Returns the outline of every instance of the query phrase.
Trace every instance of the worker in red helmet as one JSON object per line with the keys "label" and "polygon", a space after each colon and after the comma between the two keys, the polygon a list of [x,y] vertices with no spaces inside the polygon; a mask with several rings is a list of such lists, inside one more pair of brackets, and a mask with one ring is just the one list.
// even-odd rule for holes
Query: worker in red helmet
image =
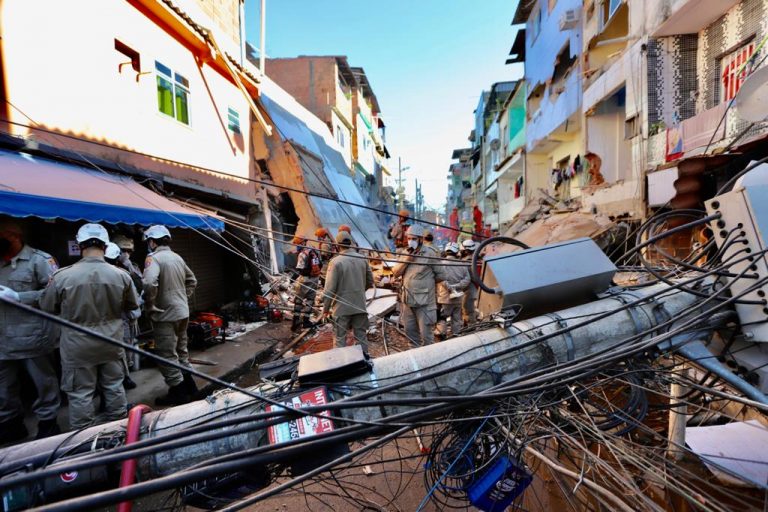
{"label": "worker in red helmet", "polygon": [[398,214],[398,222],[389,228],[388,237],[393,240],[396,249],[403,249],[407,247],[407,238],[406,233],[411,224],[410,223],[410,212],[407,210],[400,210]]}
{"label": "worker in red helmet", "polygon": [[339,225],[338,232],[346,232],[350,234],[352,233],[351,227],[345,224]]}
{"label": "worker in red helmet", "polygon": [[310,317],[314,304],[323,264],[322,260],[318,251],[311,247],[305,237],[295,236],[292,241],[297,258],[295,270],[297,275],[295,280],[293,320],[291,330],[297,332],[304,328],[309,328],[313,326]]}
{"label": "worker in red helmet", "polygon": [[327,229],[323,227],[319,227],[314,233],[315,239],[320,257],[323,263],[319,286],[321,287],[324,285],[329,261],[336,255],[337,251],[336,245],[334,240]]}

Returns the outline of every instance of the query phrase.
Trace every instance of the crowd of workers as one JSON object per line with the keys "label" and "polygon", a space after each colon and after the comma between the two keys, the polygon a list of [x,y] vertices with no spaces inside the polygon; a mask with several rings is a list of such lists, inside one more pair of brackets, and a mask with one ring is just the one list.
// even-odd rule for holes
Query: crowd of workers
{"label": "crowd of workers", "polygon": [[[446,339],[450,320],[450,331],[454,336],[467,324],[476,321],[475,302],[478,291],[470,279],[469,264],[477,243],[470,238],[460,243],[448,242],[442,252],[434,246],[432,234],[420,224],[412,223],[408,211],[404,210],[399,213],[398,221],[389,231],[389,237],[393,240],[396,252],[392,275],[400,282],[398,297],[401,321],[406,335],[414,346],[434,343],[436,333],[440,339]],[[369,258],[375,257],[375,251],[360,251],[355,243],[349,226],[340,226],[335,241],[324,227],[318,229],[313,240],[297,235],[292,241],[296,255],[294,312],[292,330],[296,332],[316,325],[310,320],[318,289],[322,288],[322,307],[321,320],[329,320],[333,323],[337,347],[346,346],[347,333],[352,329],[355,340],[367,352],[367,332],[369,325],[365,292],[375,284]],[[393,258],[385,255],[384,260]]]}
{"label": "crowd of workers", "polygon": [[[8,300],[34,307],[107,337],[130,344],[136,344],[137,322],[143,311],[152,321],[156,355],[189,368],[187,345],[188,300],[196,286],[195,276],[181,257],[170,249],[171,234],[165,226],[155,225],[145,230],[143,236],[149,251],[142,271],[131,259],[135,242],[119,234],[111,242],[107,230],[100,224],[90,223],[82,225],[75,236],[82,258],[72,265],[60,269],[52,256],[26,244],[23,229],[19,223],[8,219],[0,224],[0,296],[7,301],[0,301],[0,429],[3,434],[2,443],[19,441],[27,437],[21,398],[21,373],[25,372],[35,385],[37,397],[32,407],[38,421],[36,438],[44,438],[61,432],[57,420],[62,390],[69,401],[69,429],[85,428],[96,421],[95,399],[100,395],[103,412],[100,419],[106,421],[125,417],[127,409],[126,390],[136,386],[127,374],[135,359],[120,346],[107,343],[86,333],[49,322],[44,317],[6,304]],[[175,405],[191,401],[199,391],[190,374],[172,366],[160,365],[159,369],[169,389],[167,394],[156,399],[157,405]],[[58,379],[57,362],[60,361],[61,375]]]}
{"label": "crowd of workers", "polygon": [[[198,281],[181,256],[170,249],[171,233],[162,225],[149,226],[142,235],[149,252],[142,269],[131,260],[135,241],[118,233],[111,242],[107,228],[91,222],[81,226],[76,236],[82,259],[62,269],[51,255],[25,244],[24,232],[18,221],[0,221],[0,299],[0,362],[0,428],[3,443],[21,440],[28,436],[21,399],[21,373],[27,373],[37,391],[32,408],[38,420],[37,439],[61,433],[57,418],[62,390],[69,401],[69,429],[81,429],[97,422],[96,397],[100,397],[102,422],[124,417],[127,409],[126,389],[137,387],[128,374],[135,365],[136,355],[81,331],[49,322],[42,316],[13,307],[8,300],[34,307],[100,334],[132,345],[137,342],[139,318],[143,315],[151,319],[155,354],[182,367],[190,367],[187,345],[188,303]],[[414,346],[433,343],[436,331],[441,340],[447,337],[449,320],[451,333],[456,336],[464,324],[475,322],[476,287],[470,281],[468,263],[475,248],[473,239],[448,243],[442,252],[433,246],[432,235],[419,224],[411,224],[408,211],[403,211],[389,234],[396,248],[393,276],[400,279],[399,293],[400,313],[405,333]],[[322,285],[321,318],[333,323],[337,346],[345,346],[349,330],[367,354],[368,315],[365,292],[375,284],[368,253],[360,251],[348,226],[341,226],[334,238],[324,227],[317,230],[313,240],[298,236],[291,240],[296,253],[293,331],[309,327],[318,288]],[[158,368],[168,387],[168,393],[155,399],[157,405],[179,405],[193,400],[199,391],[190,373],[173,366],[160,364]]]}

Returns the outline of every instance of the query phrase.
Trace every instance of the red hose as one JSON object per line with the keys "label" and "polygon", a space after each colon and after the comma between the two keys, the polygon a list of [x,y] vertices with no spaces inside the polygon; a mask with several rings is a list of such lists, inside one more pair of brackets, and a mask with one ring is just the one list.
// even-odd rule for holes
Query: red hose
{"label": "red hose", "polygon": [[[139,440],[143,413],[151,411],[151,407],[144,405],[136,405],[129,411],[127,424],[125,446],[131,444]],[[126,487],[132,485],[135,481],[137,463],[136,459],[129,459],[122,462],[119,488]],[[125,501],[118,504],[117,512],[131,512],[132,508],[132,501]]]}

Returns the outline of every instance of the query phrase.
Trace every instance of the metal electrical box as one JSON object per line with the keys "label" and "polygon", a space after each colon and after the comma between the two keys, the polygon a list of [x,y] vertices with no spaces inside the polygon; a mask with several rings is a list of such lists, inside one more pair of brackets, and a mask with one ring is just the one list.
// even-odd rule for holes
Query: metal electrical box
{"label": "metal electrical box", "polygon": [[[725,193],[705,202],[708,214],[720,213],[721,217],[710,224],[719,248],[727,247],[721,259],[726,262],[732,257],[737,260],[754,253],[752,258],[734,264],[727,271],[738,274],[746,270],[751,274],[758,274],[758,278],[736,279],[731,288],[733,295],[740,295],[747,289],[768,276],[768,266],[765,252],[768,247],[768,164],[761,164],[745,175],[736,182],[732,191]],[[764,304],[737,304],[736,309],[746,337],[749,341],[768,342],[768,306]],[[768,296],[768,284],[744,295],[742,299],[763,302]]]}
{"label": "metal electrical box", "polygon": [[608,289],[617,270],[615,266],[591,238],[581,238],[575,240],[494,256],[485,260],[482,277],[484,283],[491,288],[500,288],[501,295],[490,294],[479,290],[478,309],[486,316],[518,305],[522,308],[519,318],[526,318],[562,309],[596,299],[596,295]]}

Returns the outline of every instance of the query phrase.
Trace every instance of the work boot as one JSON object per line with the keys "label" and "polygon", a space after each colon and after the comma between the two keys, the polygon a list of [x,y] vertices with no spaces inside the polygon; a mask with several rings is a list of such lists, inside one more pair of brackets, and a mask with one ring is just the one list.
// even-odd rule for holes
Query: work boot
{"label": "work boot", "polygon": [[184,380],[182,384],[185,386],[185,392],[189,395],[190,399],[195,399],[195,398],[199,392],[199,390],[191,374],[187,372],[183,372]]}
{"label": "work boot", "polygon": [[137,385],[127,374],[124,378],[123,382],[123,386],[125,390],[136,389]]}
{"label": "work boot", "polygon": [[302,318],[300,315],[294,314],[293,320],[292,322],[291,331],[295,333],[299,332],[301,330],[302,322]]}
{"label": "work boot", "polygon": [[0,437],[0,444],[14,443],[26,439],[28,435],[28,431],[24,423],[21,415],[0,424],[0,432],[2,432],[2,437]]}
{"label": "work boot", "polygon": [[187,385],[182,380],[182,382],[169,388],[167,395],[155,398],[155,404],[163,406],[170,405],[179,405],[187,403],[191,401],[187,391]]}
{"label": "work boot", "polygon": [[38,430],[35,439],[41,439],[59,434],[61,433],[61,431],[56,418],[46,420],[39,420],[38,425]]}

